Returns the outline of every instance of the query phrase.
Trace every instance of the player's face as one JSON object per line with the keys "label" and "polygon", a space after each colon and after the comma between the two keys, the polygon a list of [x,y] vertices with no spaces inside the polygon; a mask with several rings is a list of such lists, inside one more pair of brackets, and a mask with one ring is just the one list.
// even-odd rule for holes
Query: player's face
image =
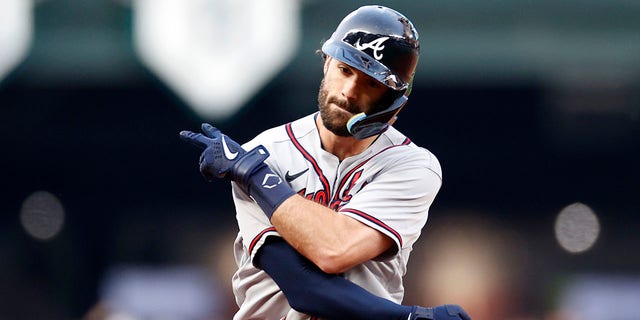
{"label": "player's face", "polygon": [[350,136],[346,126],[349,119],[360,112],[367,112],[374,108],[379,101],[381,101],[384,95],[389,89],[377,81],[358,70],[342,62],[335,59],[328,58],[325,64],[325,74],[320,86],[318,100],[320,115],[324,126],[330,131],[339,136]]}

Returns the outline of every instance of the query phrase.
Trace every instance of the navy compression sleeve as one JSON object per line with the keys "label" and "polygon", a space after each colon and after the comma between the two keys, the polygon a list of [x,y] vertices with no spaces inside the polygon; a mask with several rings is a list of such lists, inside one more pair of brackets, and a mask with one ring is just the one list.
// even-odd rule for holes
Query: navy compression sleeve
{"label": "navy compression sleeve", "polygon": [[372,294],[355,284],[337,275],[325,273],[280,238],[270,237],[260,250],[255,258],[255,265],[269,274],[282,290],[292,308],[306,314],[332,319],[399,319],[407,319],[413,307],[400,305]]}

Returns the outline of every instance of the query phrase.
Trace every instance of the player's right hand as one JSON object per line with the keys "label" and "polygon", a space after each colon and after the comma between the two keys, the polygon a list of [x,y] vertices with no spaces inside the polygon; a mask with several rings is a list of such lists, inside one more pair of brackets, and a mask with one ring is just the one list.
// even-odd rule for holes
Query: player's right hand
{"label": "player's right hand", "polygon": [[471,320],[470,316],[466,312],[466,311],[459,306],[454,304],[447,304],[438,306],[431,308],[417,307],[419,306],[414,307],[410,315],[408,320]]}

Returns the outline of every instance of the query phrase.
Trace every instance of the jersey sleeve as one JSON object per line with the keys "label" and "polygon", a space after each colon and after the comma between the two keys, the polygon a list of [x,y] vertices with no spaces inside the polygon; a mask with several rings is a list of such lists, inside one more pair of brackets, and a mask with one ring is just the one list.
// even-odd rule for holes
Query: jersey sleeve
{"label": "jersey sleeve", "polygon": [[349,216],[381,232],[393,240],[397,246],[395,250],[380,258],[387,258],[391,254],[412,246],[419,237],[428,217],[428,211],[442,185],[440,165],[436,158],[426,150],[420,149],[425,152],[419,152],[411,150],[405,155],[397,155],[370,169],[379,171],[356,192],[349,202],[340,208],[339,212]]}
{"label": "jersey sleeve", "polygon": [[266,238],[270,236],[280,236],[257,204],[249,196],[233,183],[232,185],[233,198],[236,210],[236,219],[238,223],[239,231],[239,235],[242,239],[243,248],[253,261],[253,259],[258,250],[263,244]]}

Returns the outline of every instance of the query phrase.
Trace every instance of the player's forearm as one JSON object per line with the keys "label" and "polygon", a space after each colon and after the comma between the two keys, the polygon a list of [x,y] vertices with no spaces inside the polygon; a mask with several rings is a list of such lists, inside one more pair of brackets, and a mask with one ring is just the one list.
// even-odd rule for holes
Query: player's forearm
{"label": "player's forearm", "polygon": [[308,314],[330,319],[406,319],[412,311],[412,307],[400,305],[372,294],[355,284],[336,275],[324,273],[294,250],[290,245],[280,239],[271,238],[259,251],[254,261],[256,265],[268,273],[281,289],[294,309]]}
{"label": "player's forearm", "polygon": [[384,252],[393,244],[391,240],[377,231],[347,216],[338,213],[328,208],[299,196],[294,196],[283,202],[273,214],[271,221],[281,235],[285,239],[299,252],[318,266],[322,270],[329,273],[340,273],[364,262],[372,259]]}

